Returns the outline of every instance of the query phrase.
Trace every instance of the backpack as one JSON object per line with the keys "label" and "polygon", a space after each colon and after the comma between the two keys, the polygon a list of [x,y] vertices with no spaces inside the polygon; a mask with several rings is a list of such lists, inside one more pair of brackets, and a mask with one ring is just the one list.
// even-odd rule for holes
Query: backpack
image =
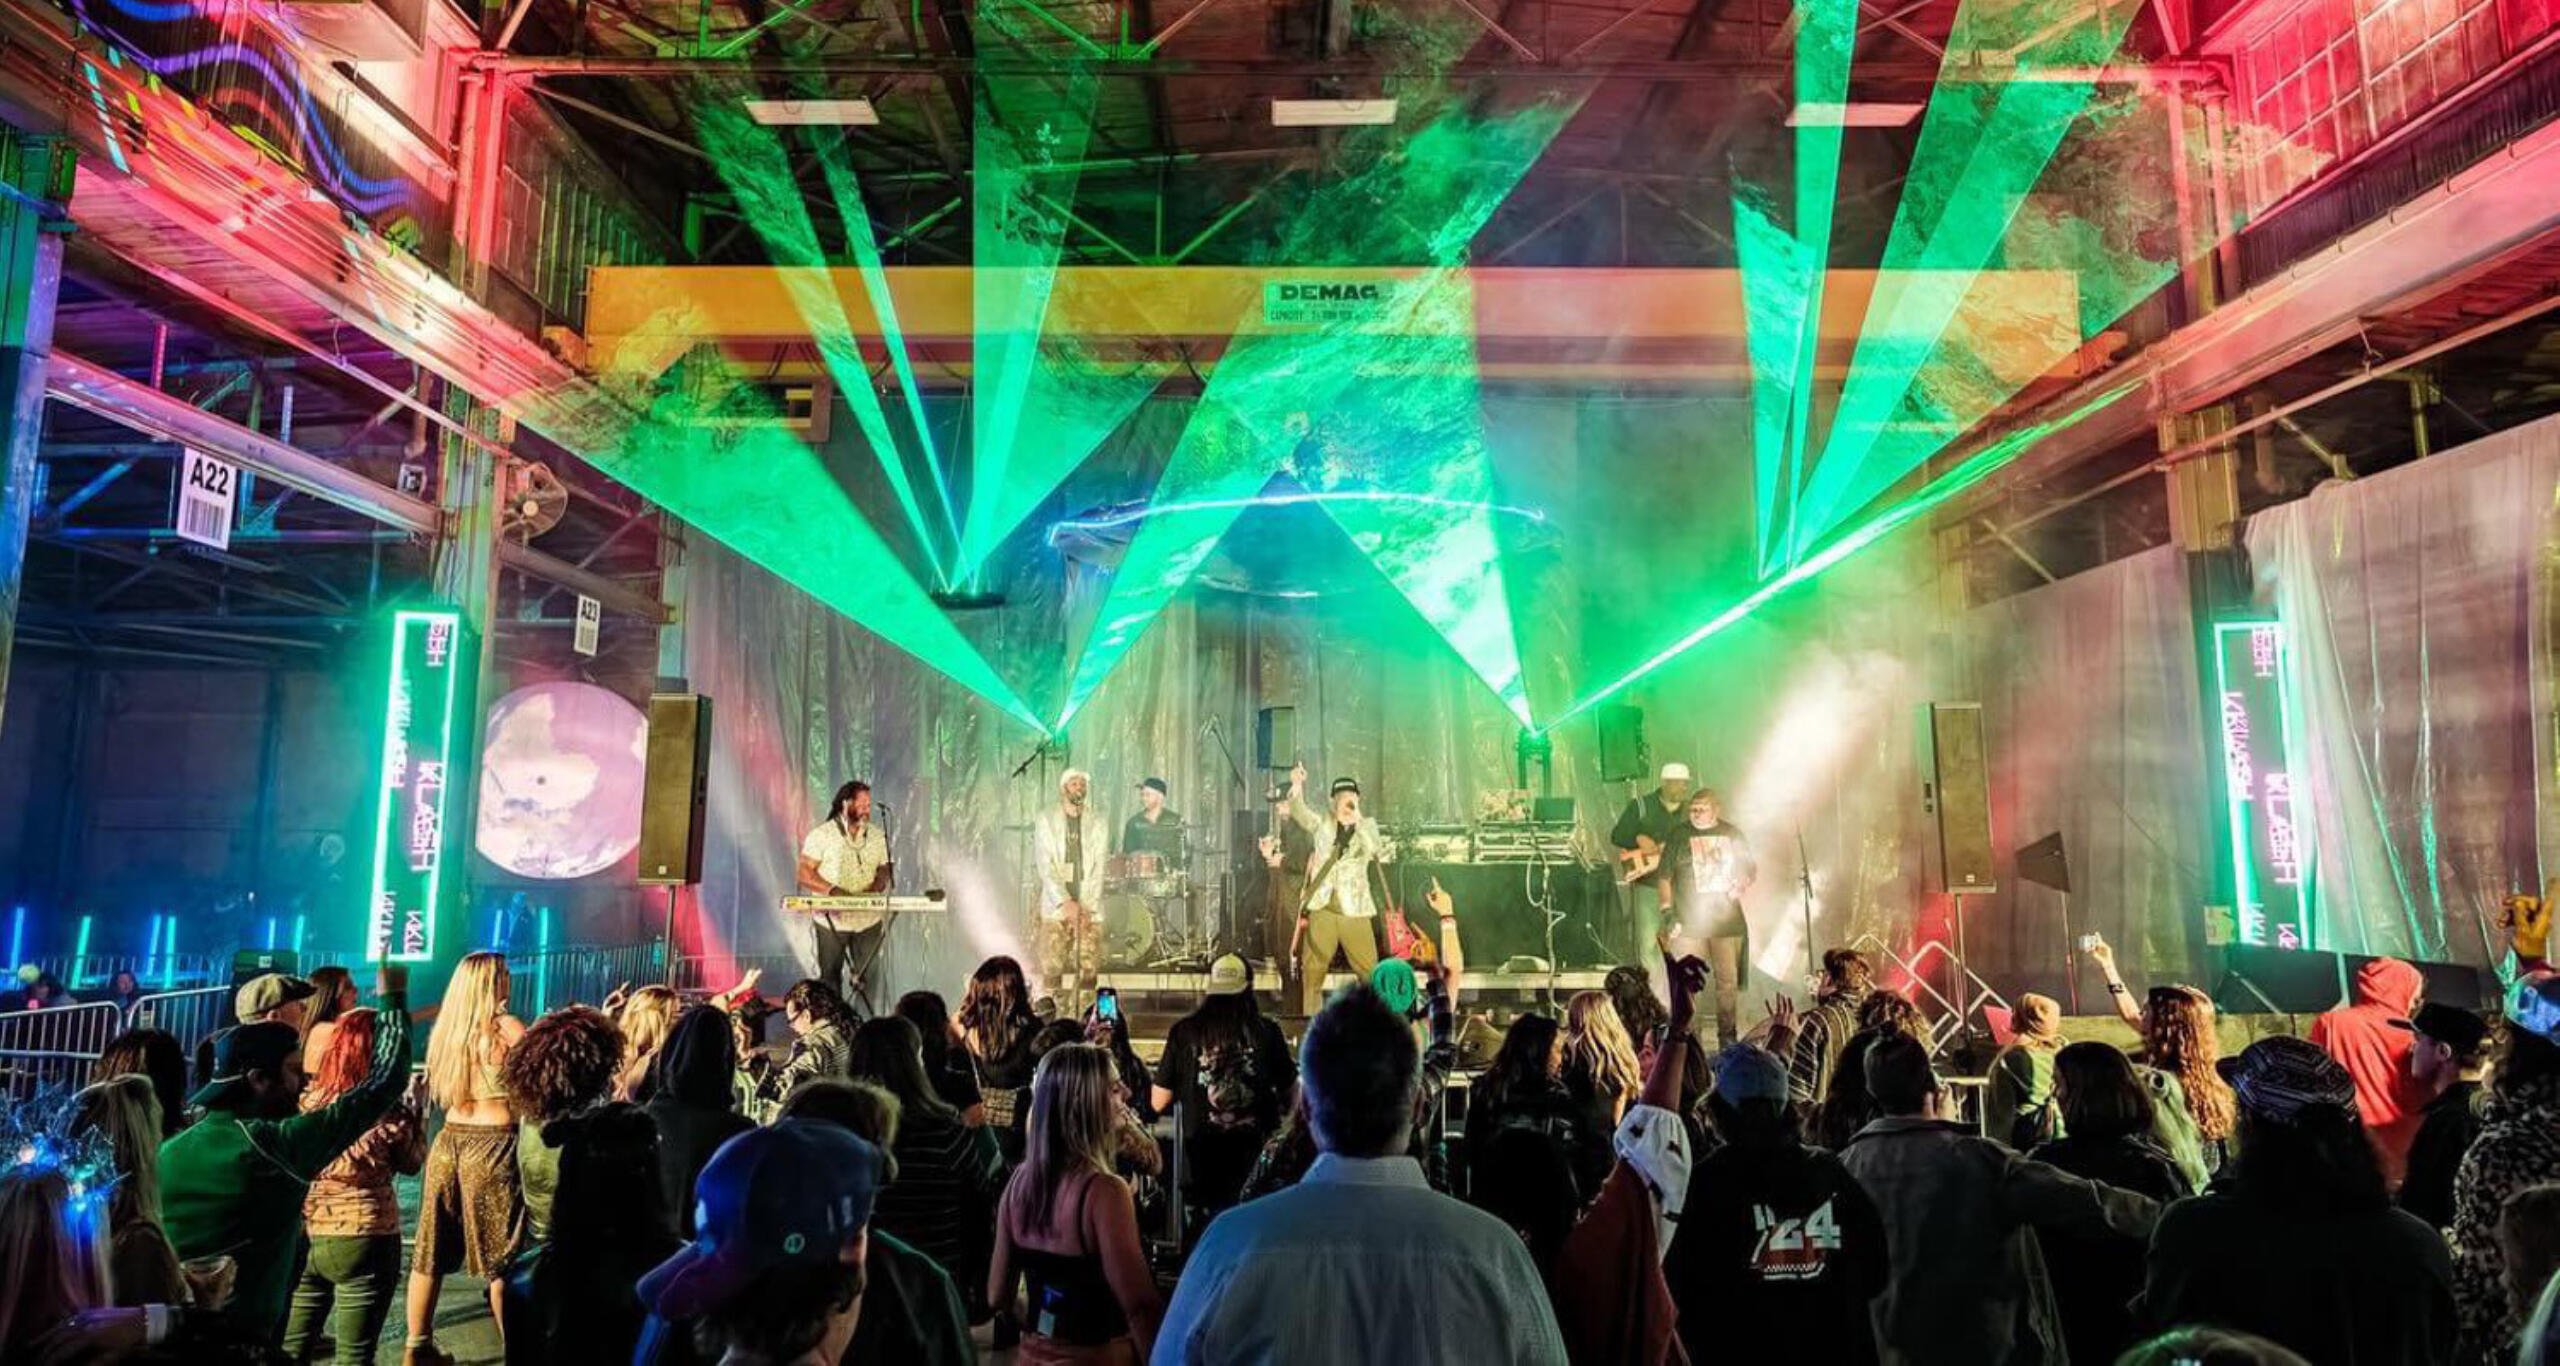
{"label": "backpack", "polygon": [[1205,1109],[1204,1122],[1207,1128],[1231,1131],[1257,1127],[1264,1113],[1264,1084],[1258,1049],[1251,1039],[1223,1041],[1203,1047],[1199,1055],[1198,1076]]}

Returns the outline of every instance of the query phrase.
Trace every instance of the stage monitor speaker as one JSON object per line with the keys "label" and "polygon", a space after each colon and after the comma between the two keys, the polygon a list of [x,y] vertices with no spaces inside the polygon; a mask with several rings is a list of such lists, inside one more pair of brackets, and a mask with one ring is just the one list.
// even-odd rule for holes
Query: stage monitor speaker
{"label": "stage monitor speaker", "polygon": [[1645,779],[1652,776],[1646,744],[1642,709],[1633,705],[1613,704],[1601,706],[1595,712],[1601,780],[1608,782]]}
{"label": "stage monitor speaker", "polygon": [[1926,820],[1924,863],[1929,890],[1963,894],[1987,893],[1997,889],[1988,798],[1988,776],[1979,703],[1928,703],[1921,706],[1918,745]]}
{"label": "stage monitor speaker", "polygon": [[1257,766],[1267,771],[1289,769],[1297,761],[1297,748],[1294,738],[1294,707],[1271,707],[1258,710],[1256,715],[1255,746]]}
{"label": "stage monitor speaker", "polygon": [[2067,859],[2060,832],[2054,832],[2017,851],[2014,857],[2019,878],[2068,895],[2071,889]]}
{"label": "stage monitor speaker", "polygon": [[231,983],[234,990],[254,979],[271,973],[297,974],[299,955],[291,950],[244,950],[235,951],[232,962]]}
{"label": "stage monitor speaker", "polygon": [[1564,824],[1573,822],[1576,817],[1576,799],[1570,795],[1562,796],[1542,796],[1532,799],[1532,819],[1543,824]]}
{"label": "stage monitor speaker", "polygon": [[2319,1014],[2339,1005],[2344,1001],[2342,966],[2339,954],[2325,951],[2276,948],[2232,943],[2223,948],[2224,975],[2213,992],[2216,1006],[2226,1014],[2279,1013],[2293,1015]]}
{"label": "stage monitor speaker", "polygon": [[[2423,1000],[2493,1015],[2503,1008],[2502,991],[2494,974],[2464,964],[2405,959],[2420,972],[2423,982]],[[2377,960],[2374,956],[2346,955],[2343,968],[2350,985],[2364,966]]]}
{"label": "stage monitor speaker", "polygon": [[646,759],[637,881],[644,885],[690,885],[700,882],[704,846],[712,699],[696,694],[653,694],[649,701]]}

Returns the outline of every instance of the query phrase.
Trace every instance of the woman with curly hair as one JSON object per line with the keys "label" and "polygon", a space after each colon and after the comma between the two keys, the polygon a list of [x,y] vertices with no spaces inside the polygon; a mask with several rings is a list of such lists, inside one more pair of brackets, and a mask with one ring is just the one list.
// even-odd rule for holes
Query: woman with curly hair
{"label": "woman with curly hair", "polygon": [[530,1242],[547,1242],[551,1236],[553,1203],[560,1175],[560,1145],[548,1131],[560,1121],[576,1117],[609,1099],[624,1052],[623,1036],[607,1015],[591,1007],[572,1004],[538,1018],[508,1054],[500,1074],[518,1122],[516,1154]]}
{"label": "woman with curly hair", "polygon": [[[381,1332],[399,1291],[402,1252],[400,1207],[394,1189],[394,1178],[420,1171],[427,1143],[413,1088],[410,1098],[396,1105],[310,1183],[303,1205],[310,1250],[293,1293],[284,1349],[294,1361],[305,1361],[325,1327],[342,1366],[373,1362]],[[305,1114],[319,1109],[361,1084],[369,1073],[379,1025],[376,1011],[361,1007],[335,1017],[328,1047],[298,1102]]]}
{"label": "woman with curly hair", "polygon": [[2142,1034],[2139,1074],[2153,1095],[2158,1116],[2152,1138],[2171,1157],[2194,1189],[2202,1190],[2222,1166],[2237,1124],[2237,1098],[2218,1070],[2219,1050],[2212,999],[2191,985],[2167,984],[2152,987],[2137,1007],[2117,968],[2112,947],[2097,939],[2088,953],[2106,979],[2110,999],[2119,1017]]}

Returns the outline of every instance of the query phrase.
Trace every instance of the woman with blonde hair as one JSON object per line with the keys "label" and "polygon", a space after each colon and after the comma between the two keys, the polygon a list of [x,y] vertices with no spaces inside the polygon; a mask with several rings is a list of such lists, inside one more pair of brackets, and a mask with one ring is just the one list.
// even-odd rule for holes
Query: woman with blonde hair
{"label": "woman with blonde hair", "polygon": [[1118,1366],[1147,1360],[1165,1308],[1145,1258],[1131,1188],[1114,1173],[1112,1141],[1117,1112],[1115,1064],[1106,1049],[1082,1043],[1054,1048],[1041,1062],[1033,1085],[1023,1164],[1014,1173],[1000,1205],[987,1294],[1000,1312],[1013,1306],[1018,1281],[1028,1289],[1019,1359],[1026,1366]]}
{"label": "woman with blonde hair", "polygon": [[614,1099],[645,1104],[654,1088],[649,1079],[650,1070],[670,1033],[682,1003],[674,989],[652,984],[634,991],[615,1018],[624,1038],[622,1060],[614,1081]]}
{"label": "woman with blonde hair", "polygon": [[433,1315],[443,1279],[459,1270],[489,1281],[494,1313],[499,1287],[497,1277],[521,1238],[524,1210],[516,1160],[517,1122],[501,1074],[506,1053],[524,1033],[525,1025],[507,1011],[511,977],[503,955],[485,951],[468,954],[455,966],[426,1050],[428,1096],[446,1113],[426,1160],[413,1264],[408,1281],[406,1362],[432,1363],[450,1360],[433,1343]]}
{"label": "woman with blonde hair", "polygon": [[117,1304],[133,1305],[154,1303],[187,1304],[193,1299],[174,1247],[161,1222],[158,1149],[163,1137],[158,1099],[148,1078],[129,1074],[87,1086],[73,1098],[72,1132],[95,1131],[111,1146],[117,1180],[108,1204],[108,1264]]}
{"label": "woman with blonde hair", "polygon": [[1583,1119],[1582,1130],[1587,1139],[1573,1151],[1577,1182],[1581,1190],[1596,1194],[1614,1158],[1612,1139],[1622,1116],[1642,1086],[1643,1074],[1632,1042],[1607,992],[1585,989],[1568,1000],[1561,1080]]}

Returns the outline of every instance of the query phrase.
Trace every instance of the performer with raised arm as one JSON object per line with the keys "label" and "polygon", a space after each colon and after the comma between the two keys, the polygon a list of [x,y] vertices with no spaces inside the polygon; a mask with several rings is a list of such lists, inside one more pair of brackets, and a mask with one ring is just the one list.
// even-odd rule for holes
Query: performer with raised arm
{"label": "performer with raised arm", "polygon": [[1041,878],[1034,949],[1040,960],[1040,970],[1062,1014],[1081,1010],[1097,982],[1101,960],[1102,928],[1100,906],[1110,842],[1106,825],[1089,813],[1090,778],[1083,770],[1069,768],[1060,780],[1059,801],[1040,815],[1035,826],[1035,859]]}
{"label": "performer with raised arm", "polygon": [[1292,820],[1312,837],[1306,891],[1301,902],[1293,942],[1300,952],[1302,1010],[1311,1017],[1320,1006],[1323,979],[1339,947],[1357,978],[1366,982],[1378,962],[1377,901],[1371,878],[1385,842],[1376,822],[1362,815],[1361,789],[1355,780],[1340,776],[1330,786],[1330,812],[1322,817],[1303,800],[1307,771],[1301,762],[1291,769],[1289,807]]}
{"label": "performer with raised arm", "polygon": [[1657,936],[1657,943],[1669,954],[1676,939],[1703,939],[1714,980],[1719,1047],[1739,1040],[1739,1003],[1747,963],[1747,925],[1740,900],[1756,878],[1757,865],[1747,840],[1738,829],[1724,821],[1720,798],[1712,789],[1700,788],[1690,795],[1685,822],[1665,856],[1672,874],[1674,895]]}
{"label": "performer with raised arm", "polygon": [[[814,896],[839,896],[888,892],[895,872],[884,830],[872,820],[873,800],[868,784],[854,779],[837,790],[827,819],[808,833],[800,845],[795,882],[802,893]],[[812,918],[817,978],[851,998],[863,973],[876,957],[886,918],[883,912],[826,912]],[[842,979],[850,961],[851,979]]]}

